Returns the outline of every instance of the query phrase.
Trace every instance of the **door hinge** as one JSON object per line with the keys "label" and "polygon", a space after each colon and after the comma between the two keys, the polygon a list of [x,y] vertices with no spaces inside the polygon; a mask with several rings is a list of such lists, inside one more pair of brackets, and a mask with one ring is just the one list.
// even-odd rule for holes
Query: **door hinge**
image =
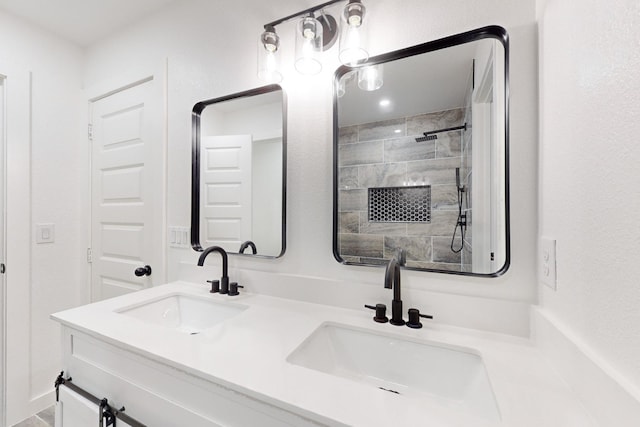
{"label": "door hinge", "polygon": [[92,250],[91,248],[87,248],[87,263],[92,263]]}
{"label": "door hinge", "polygon": [[93,139],[93,126],[90,122],[88,125],[88,138],[91,142]]}

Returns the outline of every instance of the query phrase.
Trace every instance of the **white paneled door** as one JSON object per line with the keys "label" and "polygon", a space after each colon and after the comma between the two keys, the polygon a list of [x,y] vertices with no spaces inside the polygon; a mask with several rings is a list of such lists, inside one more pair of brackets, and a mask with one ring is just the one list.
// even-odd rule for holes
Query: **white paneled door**
{"label": "white paneled door", "polygon": [[222,244],[227,250],[237,251],[244,240],[252,240],[252,230],[252,139],[251,135],[203,136],[201,143],[201,187],[200,191],[202,196],[200,229],[204,231],[204,236],[201,235],[201,243],[203,247]]}
{"label": "white paneled door", "polygon": [[[166,190],[164,168],[164,104],[161,85],[156,79],[151,78],[91,103],[90,139],[91,145],[91,247],[89,255],[91,263],[91,295],[93,302],[163,283],[164,278],[164,202]],[[146,266],[151,267],[141,275],[142,269]]]}

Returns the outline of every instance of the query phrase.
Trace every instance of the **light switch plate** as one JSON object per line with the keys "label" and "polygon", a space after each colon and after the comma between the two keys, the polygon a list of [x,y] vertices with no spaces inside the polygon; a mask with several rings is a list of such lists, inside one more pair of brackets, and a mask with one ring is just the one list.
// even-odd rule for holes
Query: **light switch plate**
{"label": "light switch plate", "polygon": [[190,229],[187,227],[170,226],[168,236],[169,246],[179,248],[190,248],[191,246],[189,238],[189,233]]}
{"label": "light switch plate", "polygon": [[540,243],[540,264],[539,262],[540,270],[539,277],[542,282],[553,290],[557,290],[557,276],[556,249],[556,241],[557,240],[542,236]]}
{"label": "light switch plate", "polygon": [[36,243],[40,244],[43,243],[53,243],[55,240],[55,225],[51,223],[47,223],[45,224],[36,224]]}

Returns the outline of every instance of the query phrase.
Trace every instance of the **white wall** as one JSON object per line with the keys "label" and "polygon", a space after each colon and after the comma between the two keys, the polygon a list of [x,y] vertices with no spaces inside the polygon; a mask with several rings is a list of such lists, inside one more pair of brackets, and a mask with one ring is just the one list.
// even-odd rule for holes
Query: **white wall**
{"label": "white wall", "polygon": [[[437,0],[388,0],[369,3],[367,19],[372,27],[370,42],[372,55],[405,47],[490,24],[502,25],[509,31],[511,46],[511,103],[512,191],[512,267],[506,275],[497,279],[483,279],[414,272],[403,273],[406,301],[430,301],[428,306],[419,306],[436,314],[442,321],[524,335],[528,334],[527,305],[535,301],[536,178],[536,52],[535,5],[533,1],[488,0],[480,2]],[[128,69],[167,56],[169,65],[169,225],[188,226],[190,203],[190,111],[195,102],[260,86],[256,73],[256,44],[263,24],[317,3],[310,1],[286,1],[258,2],[246,0],[227,2],[223,8],[218,3],[200,0],[175,3],[143,23],[88,49],[87,84],[95,83],[119,72],[125,64]],[[293,69],[293,23],[278,26],[282,47],[285,79],[282,84],[288,95],[288,227],[287,252],[283,258],[274,261],[231,258],[231,267],[290,276],[316,277],[325,280],[362,283],[375,290],[376,297],[384,301],[390,294],[383,289],[381,269],[341,266],[332,256],[332,74],[338,65],[336,48],[324,54],[324,69],[318,76],[300,77]],[[171,248],[169,270],[172,280],[180,275],[180,260],[195,264],[196,252]],[[478,305],[469,305],[455,295],[478,297],[473,299]],[[495,301],[507,301],[499,311],[492,308]],[[331,297],[331,303],[342,304],[339,293]],[[451,301],[443,306],[434,303],[444,299]],[[334,10],[339,13],[342,2]]]}
{"label": "white wall", "polygon": [[[58,325],[48,319],[48,314],[81,304],[85,277],[82,236],[86,227],[81,198],[86,183],[85,162],[80,147],[83,116],[81,92],[82,52],[76,47],[0,11],[0,73],[7,75],[8,130],[7,299],[7,359],[8,401],[7,416],[9,425],[52,403],[51,384],[60,368],[60,337]],[[55,223],[55,243],[35,244],[35,223]]]}
{"label": "white wall", "polygon": [[278,255],[282,250],[282,240],[281,236],[282,222],[282,203],[277,202],[282,200],[282,168],[283,164],[282,157],[283,150],[282,137],[253,142],[252,165],[253,170],[252,179],[252,223],[253,227],[252,236],[254,243],[261,242],[257,249],[259,254]]}
{"label": "white wall", "polygon": [[540,234],[557,239],[557,292],[540,283],[540,302],[543,312],[588,351],[608,373],[623,383],[640,399],[640,283],[638,270],[640,266],[640,227],[637,214],[640,209],[640,145],[638,141],[640,134],[640,3],[636,0],[599,1],[595,0],[550,0],[540,3],[540,78],[541,119]]}

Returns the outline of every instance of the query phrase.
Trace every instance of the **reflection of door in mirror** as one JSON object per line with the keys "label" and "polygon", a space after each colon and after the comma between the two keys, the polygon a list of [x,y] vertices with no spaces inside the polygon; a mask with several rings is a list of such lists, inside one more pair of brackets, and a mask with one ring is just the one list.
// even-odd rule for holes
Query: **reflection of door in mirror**
{"label": "reflection of door in mirror", "polygon": [[200,242],[207,247],[217,245],[223,245],[227,247],[239,247],[245,240],[251,240],[252,220],[251,204],[252,188],[252,146],[251,135],[227,135],[223,136],[206,136],[201,139],[202,160],[201,173],[201,201],[200,228],[203,232],[204,239]]}
{"label": "reflection of door in mirror", "polygon": [[384,66],[384,80],[373,90],[360,86],[354,77],[359,71],[343,66],[336,74],[335,96],[336,126],[335,130],[334,253],[338,261],[349,264],[376,265],[386,263],[399,247],[406,251],[406,268],[424,270],[495,276],[508,268],[507,162],[506,57],[506,34],[501,27],[488,27],[449,38],[446,46],[440,41],[425,44],[370,59],[372,65]]}
{"label": "reflection of door in mirror", "polygon": [[269,92],[231,98],[219,102],[209,101],[198,118],[200,126],[199,143],[197,150],[199,154],[199,186],[200,202],[197,208],[199,229],[198,240],[201,247],[217,245],[223,247],[228,253],[239,253],[241,246],[253,243],[258,256],[276,257],[283,253],[284,201],[284,144],[282,91],[278,90]]}

